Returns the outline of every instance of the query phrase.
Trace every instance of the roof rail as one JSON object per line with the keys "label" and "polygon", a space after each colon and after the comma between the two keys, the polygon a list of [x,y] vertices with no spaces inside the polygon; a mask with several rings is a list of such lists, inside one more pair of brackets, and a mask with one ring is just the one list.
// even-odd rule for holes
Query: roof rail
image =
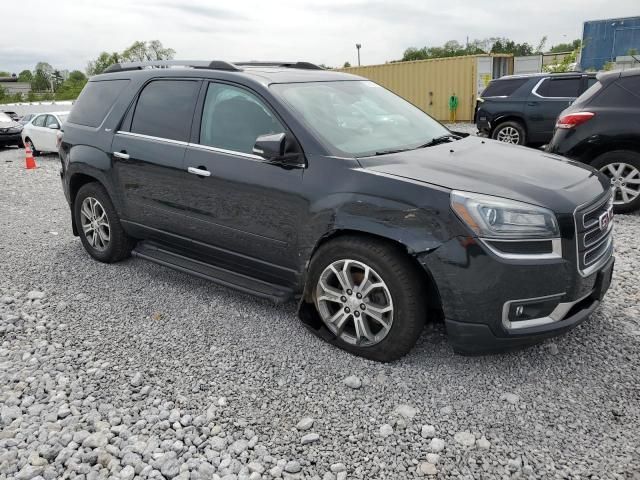
{"label": "roof rail", "polygon": [[234,65],[241,66],[273,67],[295,68],[298,69],[323,70],[323,68],[319,66],[309,62],[279,62],[257,61],[249,61],[247,62],[234,62]]}
{"label": "roof rail", "polygon": [[163,68],[182,67],[198,69],[207,69],[233,71],[241,71],[233,64],[228,62],[216,60],[212,61],[200,61],[162,60],[160,61],[130,62],[114,64],[105,69],[103,73],[112,73],[125,71],[140,70],[154,68]]}

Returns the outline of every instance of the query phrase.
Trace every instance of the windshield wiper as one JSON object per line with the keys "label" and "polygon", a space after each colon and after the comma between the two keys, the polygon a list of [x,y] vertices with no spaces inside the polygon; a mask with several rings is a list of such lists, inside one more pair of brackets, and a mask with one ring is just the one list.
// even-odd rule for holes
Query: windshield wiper
{"label": "windshield wiper", "polygon": [[433,139],[426,143],[415,148],[424,148],[433,146],[438,145],[444,143],[448,143],[452,141],[458,140],[462,137],[452,134],[446,134],[441,136],[432,138]]}
{"label": "windshield wiper", "polygon": [[375,155],[383,155],[396,153],[419,149],[433,146],[444,143],[449,143],[449,142],[461,139],[461,137],[450,133],[440,136],[436,137],[424,144],[415,147],[396,149],[383,150],[375,152]]}

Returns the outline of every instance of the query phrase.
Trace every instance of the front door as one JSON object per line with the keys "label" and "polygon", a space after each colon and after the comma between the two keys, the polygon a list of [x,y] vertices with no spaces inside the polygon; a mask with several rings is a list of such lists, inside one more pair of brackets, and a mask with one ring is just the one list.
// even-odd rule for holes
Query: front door
{"label": "front door", "polygon": [[187,175],[183,167],[184,157],[189,138],[196,100],[201,82],[196,80],[160,80],[149,82],[142,90],[132,110],[127,115],[121,130],[115,134],[111,149],[115,178],[123,195],[124,219],[137,228],[143,228],[145,237],[165,240],[168,233],[181,234],[183,217],[179,208],[184,182]]}
{"label": "front door", "polygon": [[193,220],[184,225],[192,239],[211,247],[210,253],[218,263],[232,262],[231,268],[245,271],[250,274],[282,282],[289,281],[297,263],[296,246],[302,214],[305,210],[303,197],[300,193],[302,186],[303,168],[292,168],[269,162],[252,152],[257,136],[265,134],[286,132],[291,141],[296,141],[266,102],[253,92],[241,87],[223,83],[210,83],[202,99],[202,111],[199,133],[187,149],[184,168],[192,169],[184,186],[185,208]]}
{"label": "front door", "polygon": [[542,141],[549,141],[552,136],[556,121],[559,114],[572,103],[579,94],[582,87],[582,78],[578,76],[560,76],[546,78],[540,81],[532,91],[528,99],[525,109],[525,115],[528,120],[528,139],[533,142]]}

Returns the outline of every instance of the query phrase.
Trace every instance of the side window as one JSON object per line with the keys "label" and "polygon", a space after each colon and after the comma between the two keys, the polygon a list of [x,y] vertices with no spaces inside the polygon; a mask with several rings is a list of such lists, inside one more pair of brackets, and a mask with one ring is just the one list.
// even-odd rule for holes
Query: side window
{"label": "side window", "polygon": [[499,80],[497,80],[490,82],[486,89],[482,92],[481,97],[495,97],[510,96],[530,79],[526,77],[519,78]]}
{"label": "side window", "polygon": [[47,115],[45,125],[46,127],[50,127],[55,124],[58,124],[58,121],[55,116],[51,115]]}
{"label": "side window", "polygon": [[46,119],[47,115],[40,115],[34,119],[32,123],[34,126],[43,127]]}
{"label": "side window", "polygon": [[231,85],[211,83],[208,88],[203,108],[199,143],[205,145],[238,152],[251,153],[256,140],[260,135],[285,132],[284,128],[262,101],[254,95],[243,89]]}
{"label": "side window", "polygon": [[538,87],[536,91],[537,94],[543,97],[565,97],[563,98],[578,97],[581,85],[581,77],[571,77],[569,78],[549,78],[544,80]]}
{"label": "side window", "polygon": [[586,88],[587,89],[588,89],[598,82],[597,78],[591,77],[587,77]]}
{"label": "side window", "polygon": [[144,88],[139,96],[132,119],[130,132],[156,137],[184,141],[188,141],[199,84],[199,81],[157,80],[151,82]]}

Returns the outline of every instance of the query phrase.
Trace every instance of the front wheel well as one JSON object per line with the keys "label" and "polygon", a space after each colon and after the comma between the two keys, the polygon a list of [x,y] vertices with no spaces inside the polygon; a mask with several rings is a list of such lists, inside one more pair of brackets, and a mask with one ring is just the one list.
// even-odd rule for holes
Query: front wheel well
{"label": "front wheel well", "polygon": [[[443,321],[444,317],[441,299],[436,283],[430,272],[423,267],[418,261],[416,257],[410,253],[406,245],[390,238],[362,231],[346,229],[339,229],[331,232],[322,237],[317,243],[310,257],[310,260],[316,252],[321,246],[338,238],[347,237],[368,238],[383,242],[392,248],[401,252],[409,258],[412,265],[418,273],[426,290],[426,299],[429,320]],[[303,302],[312,303],[308,282],[305,282],[305,288],[303,298]]]}
{"label": "front wheel well", "polygon": [[491,134],[502,124],[510,121],[519,123],[527,134],[527,129],[526,122],[520,117],[516,115],[506,115],[508,116],[501,117],[493,122],[492,123],[492,127],[490,133]]}

